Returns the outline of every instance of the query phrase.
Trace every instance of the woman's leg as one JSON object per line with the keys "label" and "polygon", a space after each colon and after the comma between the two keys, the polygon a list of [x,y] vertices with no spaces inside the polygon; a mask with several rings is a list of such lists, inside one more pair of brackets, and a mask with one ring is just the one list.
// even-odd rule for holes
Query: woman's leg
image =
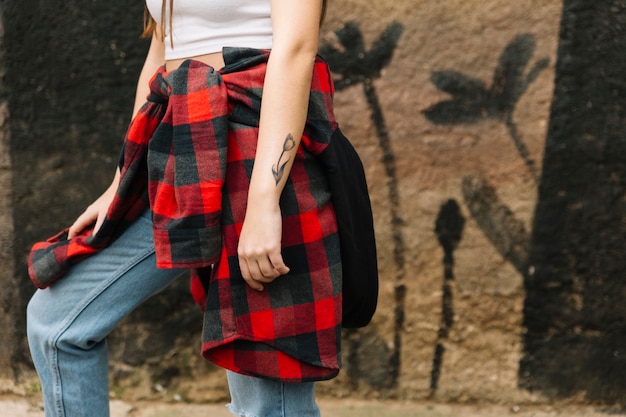
{"label": "woman's leg", "polygon": [[34,364],[41,380],[46,417],[109,417],[108,378],[108,359],[106,337],[118,322],[125,317],[144,300],[168,286],[174,279],[182,274],[182,270],[156,269],[151,221],[147,212],[106,249],[74,265],[69,273],[47,289],[36,291],[27,308],[27,328],[29,344]]}
{"label": "woman's leg", "polygon": [[231,395],[231,403],[227,406],[235,415],[245,417],[320,417],[320,412],[315,400],[315,382],[310,382],[289,384],[247,376],[227,371],[228,384]]}

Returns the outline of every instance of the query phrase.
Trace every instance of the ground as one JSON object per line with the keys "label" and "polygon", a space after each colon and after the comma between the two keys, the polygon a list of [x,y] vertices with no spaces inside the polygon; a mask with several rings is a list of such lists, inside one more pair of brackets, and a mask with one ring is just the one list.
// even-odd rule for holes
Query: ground
{"label": "ground", "polygon": [[[626,416],[626,410],[618,410],[614,407],[598,405],[581,405],[581,400],[574,400],[549,404],[466,404],[423,401],[419,402],[370,400],[366,401],[348,397],[339,399],[318,394],[318,401],[323,417],[601,417]],[[138,401],[114,399],[111,403],[111,417],[233,417],[222,402],[200,404],[171,401]],[[43,410],[39,386],[34,380],[28,379],[20,383],[0,378],[0,417],[43,417]]]}
{"label": "ground", "polygon": [[[542,405],[478,405],[456,404],[422,403],[358,401],[349,399],[331,399],[321,398],[319,402],[323,417],[330,417],[497,417],[601,417],[626,416],[626,412],[617,411],[608,407],[581,406],[564,404]],[[223,404],[196,404],[149,402],[125,402],[116,400],[112,402],[112,417],[233,417]],[[40,399],[37,395],[0,394],[0,409],[2,417],[43,417]]]}

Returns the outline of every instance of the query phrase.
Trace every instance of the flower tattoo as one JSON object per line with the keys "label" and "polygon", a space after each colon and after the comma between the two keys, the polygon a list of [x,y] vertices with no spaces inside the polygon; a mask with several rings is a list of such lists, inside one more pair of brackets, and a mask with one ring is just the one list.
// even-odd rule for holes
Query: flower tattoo
{"label": "flower tattoo", "polygon": [[285,139],[282,151],[276,164],[272,166],[272,172],[277,186],[281,180],[283,176],[285,167],[289,160],[288,156],[283,162],[283,159],[286,153],[294,148],[296,144],[293,136],[289,133]]}

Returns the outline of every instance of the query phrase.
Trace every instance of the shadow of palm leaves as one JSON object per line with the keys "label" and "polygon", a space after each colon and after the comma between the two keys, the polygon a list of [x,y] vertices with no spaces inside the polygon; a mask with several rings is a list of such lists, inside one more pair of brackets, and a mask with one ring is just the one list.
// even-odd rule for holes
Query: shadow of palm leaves
{"label": "shadow of palm leaves", "polygon": [[[404,253],[405,249],[402,231],[403,222],[401,218],[396,170],[395,156],[378,97],[373,81],[381,76],[382,69],[389,64],[404,27],[398,22],[391,23],[373,43],[369,51],[365,48],[365,43],[359,26],[353,22],[349,22],[335,33],[341,48],[326,44],[321,46],[319,52],[328,62],[334,73],[340,77],[334,80],[336,91],[361,84],[371,112],[371,119],[374,124],[383,156],[382,160],[387,178],[388,193],[390,202],[391,225],[394,244],[393,252],[396,269],[394,328],[394,336],[393,353],[382,353],[388,350],[380,341],[380,337],[370,328],[359,330],[351,329],[345,330],[347,345],[349,352],[347,373],[354,384],[357,379],[365,379],[370,385],[378,387],[393,387],[397,385],[400,366],[401,332],[404,322],[404,304],[406,289],[403,281],[405,264]],[[362,345],[370,345],[372,350],[378,350],[378,358],[388,358],[388,366],[376,367],[382,372],[373,372],[370,365],[373,359],[367,352],[363,352]],[[361,362],[368,364],[368,370],[362,373],[359,366]],[[372,341],[363,343],[365,338]]]}
{"label": "shadow of palm leaves", "polygon": [[452,70],[436,71],[431,74],[431,80],[438,89],[448,93],[453,97],[449,100],[439,102],[422,112],[431,123],[446,125],[457,124],[469,124],[488,119],[498,119],[505,123],[513,140],[519,154],[523,159],[535,181],[538,181],[539,173],[537,168],[518,132],[513,119],[515,108],[521,97],[530,85],[549,64],[549,58],[539,59],[525,76],[525,70],[533,55],[535,48],[535,40],[532,34],[524,34],[516,37],[505,49],[501,55],[493,77],[491,87],[487,88],[486,84],[481,80]]}
{"label": "shadow of palm leaves", "polygon": [[321,45],[320,53],[329,63],[334,73],[342,76],[334,81],[336,90],[341,90],[352,85],[371,82],[372,80],[380,77],[382,69],[387,66],[390,62],[399,39],[403,31],[403,27],[400,23],[394,22],[387,27],[373,43],[370,50],[366,51],[364,40],[359,26],[354,22],[349,22],[335,33],[342,48],[339,49],[329,44]]}
{"label": "shadow of palm leaves", "polygon": [[530,235],[526,229],[524,222],[518,219],[510,208],[499,199],[496,189],[485,180],[475,176],[465,176],[462,182],[462,191],[465,203],[472,216],[487,238],[503,257],[521,273],[525,272],[528,256],[528,250],[530,239]]}
{"label": "shadow of palm leaves", "polygon": [[[488,119],[496,119],[504,122],[519,154],[523,159],[535,182],[539,180],[539,173],[525,145],[517,131],[513,116],[517,104],[529,86],[549,63],[549,59],[545,58],[538,60],[525,76],[525,70],[532,57],[535,47],[534,37],[528,33],[516,37],[504,50],[495,69],[491,86],[487,87],[482,80],[454,71],[439,71],[431,73],[431,80],[438,89],[452,95],[451,99],[438,103],[423,111],[424,116],[433,123],[443,125],[476,123]],[[504,258],[523,274],[526,267],[528,255],[529,236],[522,222],[516,218],[514,213],[498,198],[496,189],[485,180],[475,176],[466,176],[462,183],[462,193],[466,204],[472,216],[488,239]],[[444,342],[453,323],[453,298],[452,289],[449,283],[453,280],[453,268],[452,246],[438,237],[444,249],[444,278],[442,302],[442,317],[431,372],[431,394],[437,390],[444,352]],[[440,221],[438,217],[436,230],[439,230]],[[442,207],[441,215],[445,212]]]}
{"label": "shadow of palm leaves", "polygon": [[[432,73],[431,80],[439,90],[452,94],[452,99],[437,103],[422,112],[434,124],[466,124],[475,123],[488,119],[497,119],[505,123],[519,153],[537,183],[539,176],[538,171],[517,131],[513,116],[517,103],[529,86],[549,64],[549,58],[539,59],[525,75],[525,70],[532,57],[535,47],[534,37],[528,33],[516,37],[505,49],[501,55],[493,77],[492,85],[488,88],[482,80],[454,71],[440,71]],[[496,189],[483,178],[471,175],[464,178],[462,184],[462,192],[466,206],[485,235],[502,256],[508,261],[521,273],[525,272],[528,255],[529,234],[526,230],[523,222],[517,219],[514,212],[498,198]]]}

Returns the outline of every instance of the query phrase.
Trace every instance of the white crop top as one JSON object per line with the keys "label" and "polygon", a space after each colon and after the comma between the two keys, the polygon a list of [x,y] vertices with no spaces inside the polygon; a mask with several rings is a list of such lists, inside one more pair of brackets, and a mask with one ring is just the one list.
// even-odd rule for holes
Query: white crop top
{"label": "white crop top", "polygon": [[[261,49],[272,49],[272,30],[269,0],[173,0],[172,34],[169,25],[169,0],[165,0],[167,9],[165,19],[165,59],[172,59],[187,58],[221,51],[223,47],[247,47]],[[146,0],[148,10],[158,25],[161,25],[161,16],[162,0]],[[173,48],[171,41],[173,32]]]}

